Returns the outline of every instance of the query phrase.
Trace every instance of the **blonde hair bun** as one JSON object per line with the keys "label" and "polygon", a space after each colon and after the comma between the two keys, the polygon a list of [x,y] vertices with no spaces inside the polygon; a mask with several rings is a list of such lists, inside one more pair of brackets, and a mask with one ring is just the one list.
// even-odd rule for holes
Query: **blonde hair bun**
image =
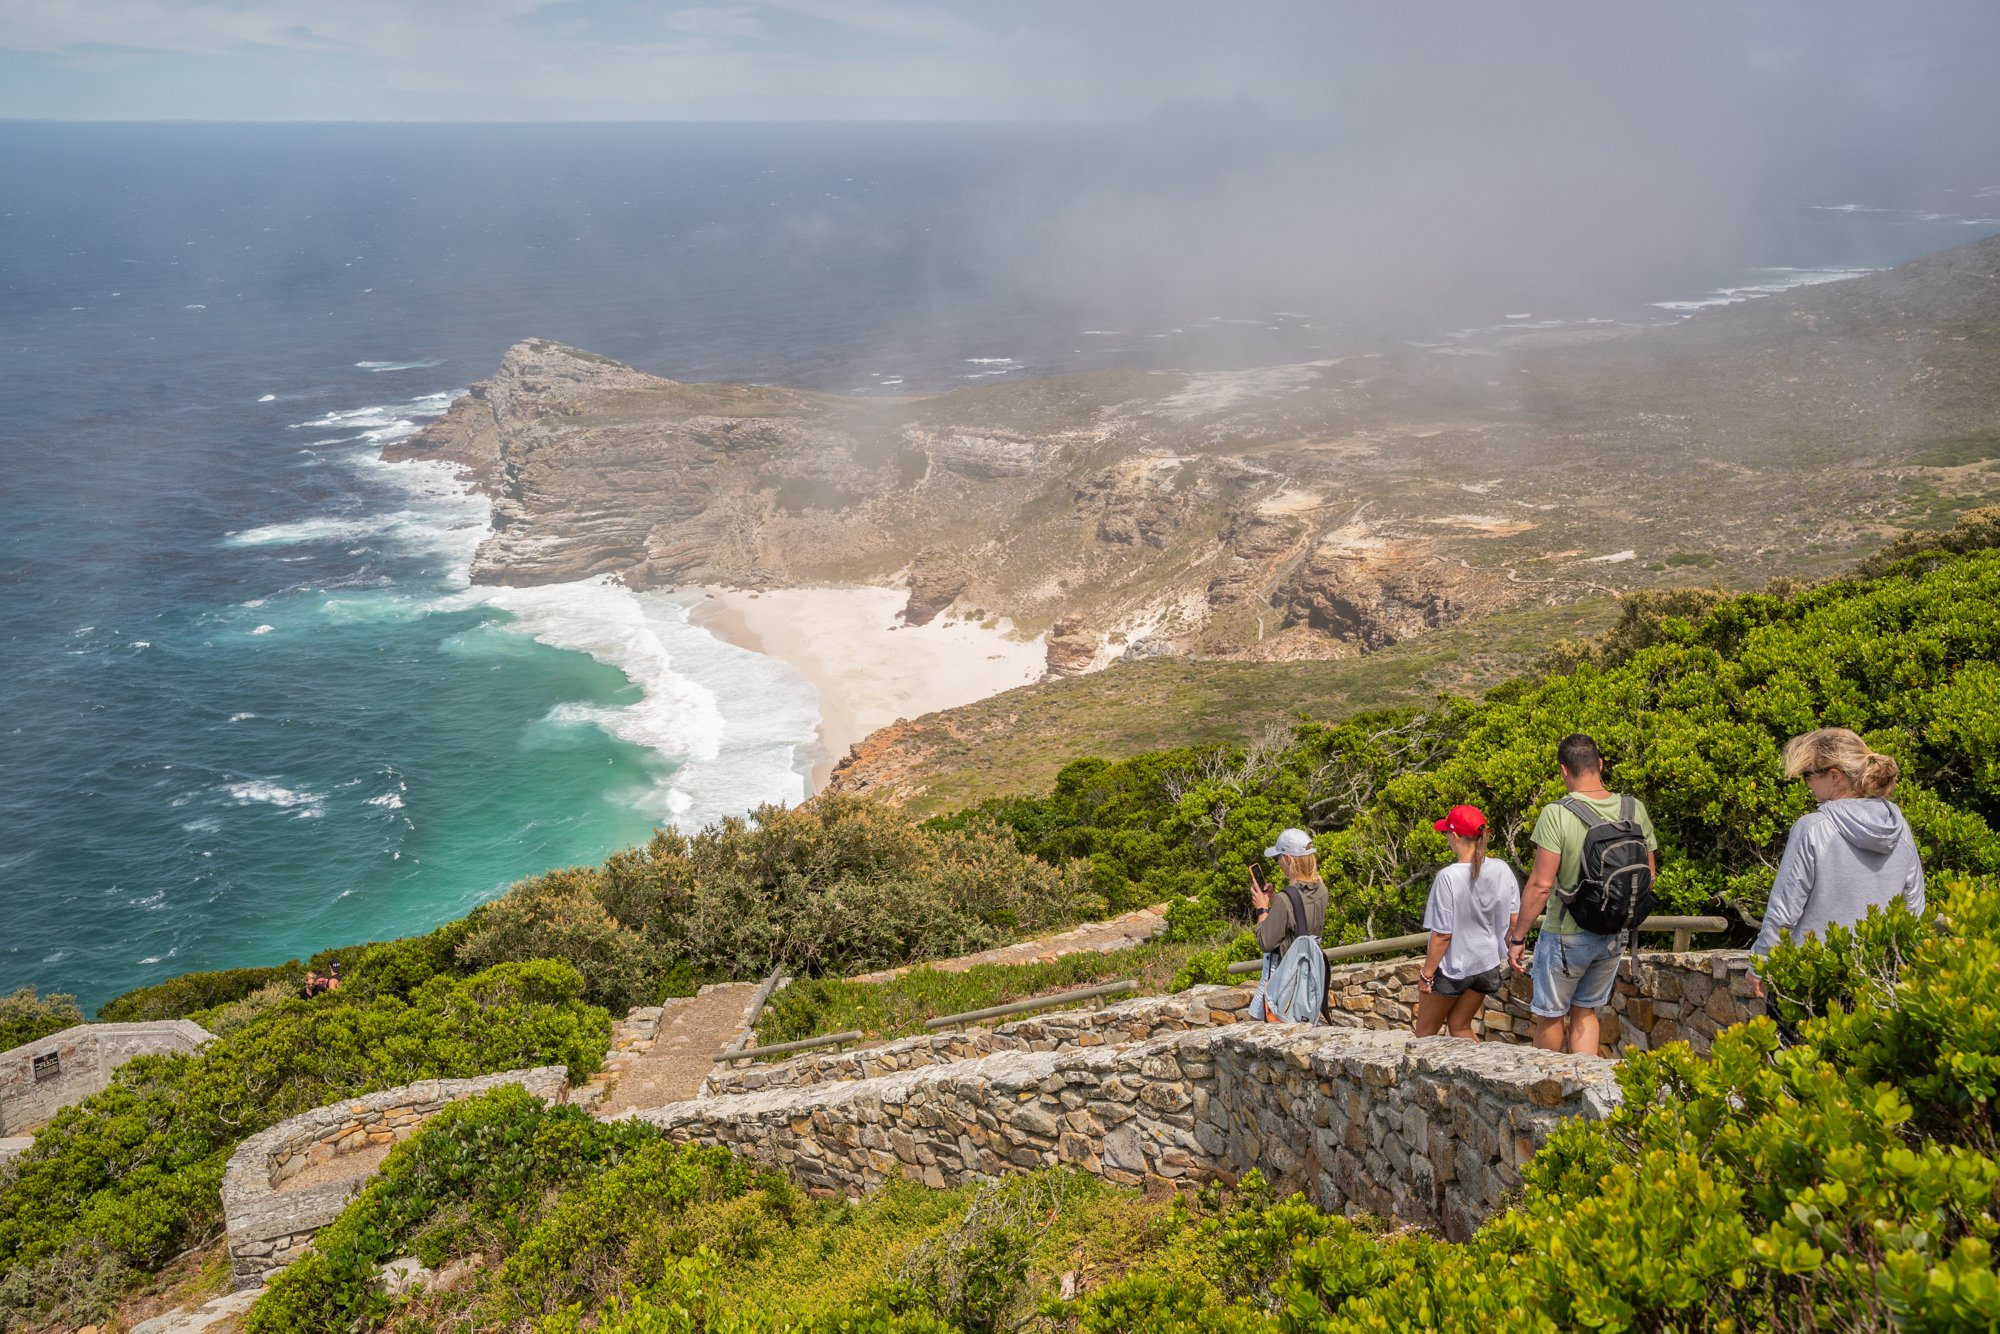
{"label": "blonde hair bun", "polygon": [[1858,794],[1865,797],[1886,798],[1893,794],[1900,777],[1900,768],[1893,757],[1873,750],[1851,729],[1835,727],[1821,729],[1792,739],[1784,749],[1785,770],[1788,776],[1797,777],[1810,772],[1837,770],[1843,774]]}

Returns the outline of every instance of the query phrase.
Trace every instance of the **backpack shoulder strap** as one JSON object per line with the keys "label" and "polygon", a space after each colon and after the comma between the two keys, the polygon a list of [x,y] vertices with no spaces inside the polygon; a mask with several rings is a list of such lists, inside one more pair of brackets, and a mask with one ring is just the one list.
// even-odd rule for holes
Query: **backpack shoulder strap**
{"label": "backpack shoulder strap", "polygon": [[1308,934],[1305,929],[1305,910],[1302,894],[1296,886],[1288,883],[1283,891],[1290,905],[1293,918],[1294,934],[1300,936]]}
{"label": "backpack shoulder strap", "polygon": [[1621,794],[1620,821],[1629,824],[1634,823],[1636,805],[1635,798],[1629,793]]}
{"label": "backpack shoulder strap", "polygon": [[[1587,830],[1608,822],[1586,803],[1573,796],[1567,796],[1560,800],[1559,804],[1583,821]],[[1626,800],[1630,800],[1629,795]]]}

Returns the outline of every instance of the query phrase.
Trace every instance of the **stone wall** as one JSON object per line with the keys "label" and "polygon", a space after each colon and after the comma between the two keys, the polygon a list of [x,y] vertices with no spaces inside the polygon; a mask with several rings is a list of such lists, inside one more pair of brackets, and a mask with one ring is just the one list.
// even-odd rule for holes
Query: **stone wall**
{"label": "stone wall", "polygon": [[989,1029],[977,1027],[892,1041],[854,1050],[811,1054],[769,1066],[745,1064],[709,1075],[700,1095],[726,1095],[879,1077],[901,1071],[1017,1051],[1043,1051],[1125,1044],[1168,1033],[1237,1022],[1248,1007],[1250,990],[1231,986],[1200,986],[1167,996],[1148,997],[1094,1010],[1051,1011]]}
{"label": "stone wall", "polygon": [[[1706,1054],[1717,1032],[1763,1011],[1762,1003],[1751,998],[1747,951],[1636,952],[1620,970],[1609,1006],[1601,1011],[1600,1053],[1611,1058],[1684,1040],[1698,1053]],[[1418,995],[1419,959],[1365,962],[1328,970],[1334,1024],[1365,1028],[1409,1027],[1413,1022]],[[1480,1016],[1487,1039],[1527,1043],[1533,1031],[1529,1005],[1533,986],[1527,973],[1515,973],[1501,995],[1489,999]]]}
{"label": "stone wall", "polygon": [[0,1136],[20,1136],[51,1119],[61,1108],[78,1103],[107,1087],[116,1068],[137,1056],[191,1052],[214,1037],[188,1019],[137,1023],[82,1024],[0,1053]]}
{"label": "stone wall", "polygon": [[255,1282],[294,1260],[316,1232],[332,1221],[366,1184],[377,1162],[373,1155],[352,1174],[289,1189],[286,1185],[301,1173],[350,1156],[383,1149],[408,1137],[446,1104],[514,1083],[550,1104],[563,1101],[568,1085],[564,1067],[550,1066],[462,1079],[422,1081],[318,1108],[271,1127],[242,1142],[229,1159],[221,1189],[229,1251],[237,1285]]}
{"label": "stone wall", "polygon": [[1299,1188],[1328,1210],[1369,1211],[1464,1238],[1519,1183],[1519,1168],[1557,1125],[1572,1116],[1602,1117],[1618,1098],[1612,1062],[1501,1044],[1476,1044],[1400,1032],[1234,1023],[1157,1036],[1131,1045],[1009,1052],[856,1080],[704,1098],[638,1113],[678,1140],[726,1146],[784,1167],[811,1190],[852,1193],[900,1173],[939,1188],[1055,1164],[1071,1164],[1122,1184],[1156,1186],[1234,1179],[1255,1166],[1284,1188]]}
{"label": "stone wall", "polygon": [[[1120,1044],[1173,1032],[1234,1022],[1244,1017],[1251,987],[1199,986],[1170,996],[1141,998],[1094,1010],[1053,1011],[987,1029],[976,1028],[904,1039],[844,1051],[809,1054],[766,1067],[745,1063],[710,1075],[701,1095],[726,1095],[869,1078],[1012,1051],[1040,1051]],[[1601,1055],[1613,1058],[1683,1039],[1702,1055],[1720,1030],[1763,1011],[1749,995],[1748,953],[1738,951],[1639,952],[1622,968],[1609,1006],[1601,1012]],[[1413,958],[1335,966],[1329,972],[1333,1027],[1407,1030],[1414,1022],[1420,961]],[[1488,1040],[1522,1044],[1531,1040],[1530,980],[1525,973],[1513,975],[1506,991],[1488,1001],[1480,1019]]]}

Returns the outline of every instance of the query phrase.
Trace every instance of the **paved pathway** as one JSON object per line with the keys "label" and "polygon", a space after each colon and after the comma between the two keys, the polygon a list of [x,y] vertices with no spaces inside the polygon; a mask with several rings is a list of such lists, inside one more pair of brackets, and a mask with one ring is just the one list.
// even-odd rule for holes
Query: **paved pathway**
{"label": "paved pathway", "polygon": [[699,996],[670,1000],[663,1005],[657,1034],[651,1040],[639,1039],[606,1064],[617,1063],[615,1080],[594,1110],[599,1117],[615,1117],[630,1109],[656,1107],[694,1097],[722,1050],[736,1041],[745,1029],[746,1011],[758,983],[731,983],[708,987]]}

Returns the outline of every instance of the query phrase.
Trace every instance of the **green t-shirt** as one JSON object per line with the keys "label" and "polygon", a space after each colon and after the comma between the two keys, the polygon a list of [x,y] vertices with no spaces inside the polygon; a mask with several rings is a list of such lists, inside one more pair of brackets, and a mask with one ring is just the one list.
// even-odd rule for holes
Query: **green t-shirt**
{"label": "green t-shirt", "polygon": [[[1539,849],[1557,852],[1561,857],[1556,880],[1556,890],[1564,894],[1573,892],[1580,878],[1582,849],[1588,828],[1582,819],[1562,805],[1560,799],[1543,806],[1531,835],[1531,842]],[[1579,934],[1583,929],[1570,915],[1560,897],[1552,893],[1546,912],[1546,929],[1562,934]],[[1623,797],[1614,793],[1602,798],[1568,794],[1610,819],[1619,818]],[[1657,851],[1657,837],[1644,803],[1634,798],[1634,818],[1644,835],[1648,848]]]}

